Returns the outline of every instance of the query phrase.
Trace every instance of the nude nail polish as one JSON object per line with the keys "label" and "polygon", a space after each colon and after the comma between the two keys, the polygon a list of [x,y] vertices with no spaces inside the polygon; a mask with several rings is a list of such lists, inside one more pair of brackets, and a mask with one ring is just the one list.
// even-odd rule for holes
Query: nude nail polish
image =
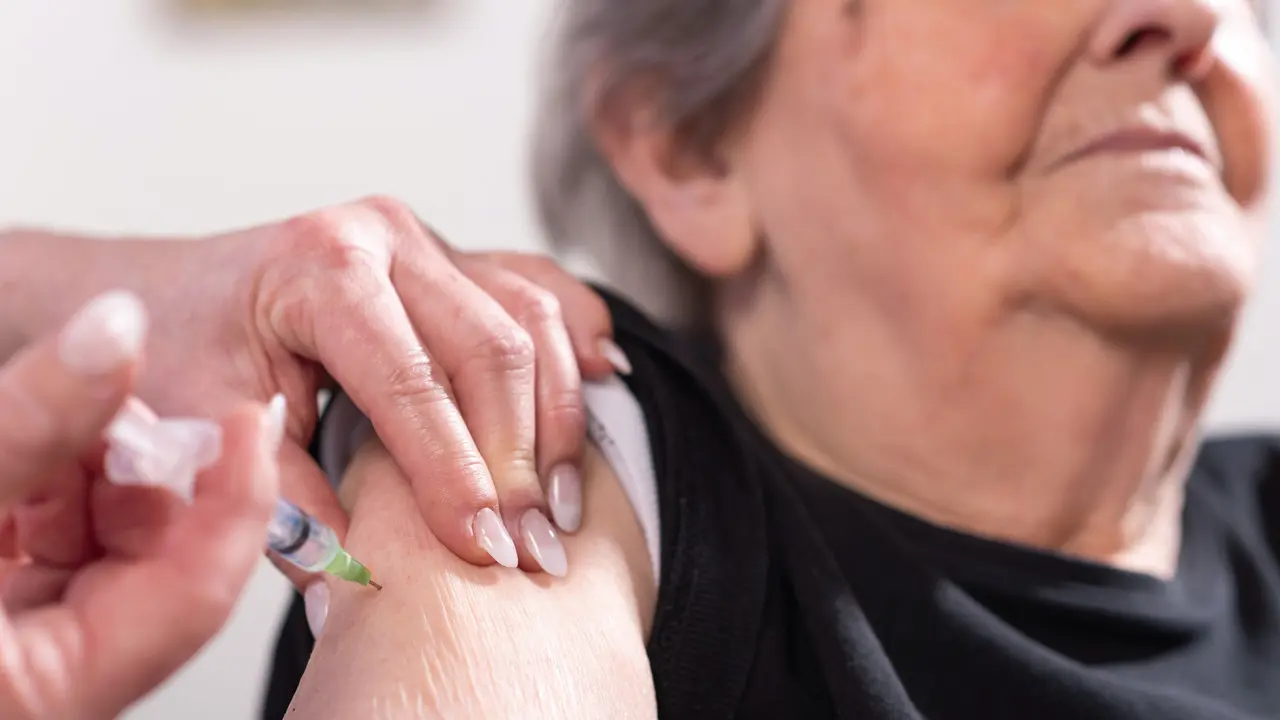
{"label": "nude nail polish", "polygon": [[131,293],[123,291],[112,291],[99,296],[82,308],[68,323],[60,335],[58,349],[61,360],[71,370],[86,375],[101,375],[115,371],[141,354],[147,330],[147,315],[141,300]]}
{"label": "nude nail polish", "polygon": [[165,418],[157,422],[158,432],[179,447],[183,448],[190,458],[190,462],[197,471],[202,471],[216,464],[222,456],[222,426],[215,422],[193,418]]}
{"label": "nude nail polish", "polygon": [[524,514],[521,520],[521,535],[525,547],[546,573],[556,577],[565,577],[568,571],[566,551],[554,528],[542,512],[536,509],[531,509]]}
{"label": "nude nail polish", "polygon": [[601,354],[612,366],[616,372],[620,375],[626,376],[632,373],[633,369],[628,357],[618,344],[609,338],[603,338],[598,342],[598,347]]}
{"label": "nude nail polish", "polygon": [[582,511],[582,487],[580,475],[576,467],[566,463],[556,467],[551,471],[548,483],[548,506],[555,524],[565,532],[574,533],[581,527]]}
{"label": "nude nail polish", "polygon": [[264,440],[272,447],[272,454],[278,453],[283,442],[287,425],[287,399],[283,393],[276,393],[268,403],[265,421],[264,434]]}
{"label": "nude nail polish", "polygon": [[324,581],[318,580],[307,586],[304,593],[304,603],[306,619],[313,637],[319,637],[326,621],[330,594],[329,589]]}
{"label": "nude nail polish", "polygon": [[503,524],[501,519],[495,511],[489,508],[484,508],[476,515],[473,524],[473,532],[478,545],[499,564],[505,567],[514,568],[518,567],[518,553],[513,540]]}

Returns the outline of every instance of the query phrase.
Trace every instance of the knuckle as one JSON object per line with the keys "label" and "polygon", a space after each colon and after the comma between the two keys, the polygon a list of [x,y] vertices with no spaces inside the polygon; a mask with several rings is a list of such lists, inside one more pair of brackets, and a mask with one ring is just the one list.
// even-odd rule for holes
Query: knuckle
{"label": "knuckle", "polygon": [[400,408],[409,408],[451,401],[446,385],[440,380],[433,362],[424,354],[397,365],[390,373],[387,379],[388,392]]}
{"label": "knuckle", "polygon": [[[539,425],[547,429],[548,436],[557,438],[564,448],[576,448],[586,434],[587,420],[585,408],[576,395],[566,392],[545,403],[540,409]],[[563,449],[557,446],[556,452]]]}
{"label": "knuckle", "polygon": [[413,214],[406,202],[392,196],[384,194],[374,194],[361,199],[357,204],[377,213],[390,221],[395,221],[407,214]]}
{"label": "knuckle", "polygon": [[364,198],[357,204],[378,216],[385,225],[387,229],[399,237],[420,240],[425,236],[430,237],[435,237],[434,233],[428,231],[424,223],[420,221],[415,212],[407,202],[387,195],[375,195]]}
{"label": "knuckle", "polygon": [[295,251],[309,251],[315,249],[326,249],[345,242],[341,219],[344,214],[342,208],[326,208],[302,214],[286,220],[282,226],[284,230],[280,235],[288,244],[289,249]]}
{"label": "knuckle", "polygon": [[340,270],[374,267],[384,264],[387,253],[388,220],[382,213],[372,212],[360,204],[325,208],[298,216],[285,222],[283,236],[288,243],[286,255],[298,266],[304,258],[322,270]]}
{"label": "knuckle", "polygon": [[366,244],[350,241],[342,235],[341,229],[322,242],[318,242],[312,249],[311,255],[322,272],[335,274],[340,277],[352,274],[363,274],[373,269],[376,265],[376,256]]}
{"label": "knuckle", "polygon": [[585,432],[586,424],[586,414],[585,407],[576,393],[566,391],[557,394],[544,403],[540,411],[542,422],[547,424],[559,432],[570,434]]}
{"label": "knuckle", "polygon": [[473,361],[488,369],[504,373],[529,371],[533,369],[536,355],[535,347],[531,335],[524,329],[515,323],[483,333],[482,339],[477,343],[472,355]]}
{"label": "knuckle", "polygon": [[512,308],[514,316],[525,326],[536,325],[545,325],[561,322],[561,307],[559,299],[552,293],[538,286],[522,282],[516,296],[515,303],[516,307]]}
{"label": "knuckle", "polygon": [[512,456],[500,467],[494,478],[495,488],[498,502],[507,517],[519,516],[524,509],[544,505],[545,494],[539,479],[536,466],[530,457]]}
{"label": "knuckle", "polygon": [[505,486],[498,489],[498,500],[504,515],[519,517],[524,509],[544,506],[545,494],[541,487],[536,481],[536,475],[529,474],[530,481]]}
{"label": "knuckle", "polygon": [[269,328],[290,328],[292,332],[308,338],[308,345],[317,341],[315,324],[318,315],[331,315],[361,310],[380,293],[385,292],[385,272],[379,271],[376,255],[370,249],[336,239],[313,241],[303,252],[295,253],[280,274],[269,283],[269,289],[261,298]]}
{"label": "knuckle", "polygon": [[423,441],[423,456],[427,467],[434,468],[432,483],[443,481],[447,488],[446,496],[454,498],[459,506],[466,507],[488,504],[495,500],[494,489],[488,465],[476,449],[463,443],[452,442],[434,434]]}
{"label": "knuckle", "polygon": [[515,502],[519,504],[530,504],[538,502],[543,497],[537,471],[536,452],[532,447],[518,446],[509,450],[501,460],[500,466],[501,470],[494,479],[500,502],[504,503]]}

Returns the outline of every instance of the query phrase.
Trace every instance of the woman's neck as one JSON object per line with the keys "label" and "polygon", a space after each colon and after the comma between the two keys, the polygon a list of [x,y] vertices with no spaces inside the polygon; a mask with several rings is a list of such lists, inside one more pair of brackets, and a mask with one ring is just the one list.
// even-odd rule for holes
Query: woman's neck
{"label": "woman's neck", "polygon": [[845,485],[926,520],[975,534],[1047,549],[1158,576],[1171,576],[1179,549],[1183,485],[1194,450],[1196,423],[1225,342],[1204,353],[1124,349],[1065,320],[1027,314],[995,323],[965,323],[941,316],[920,324],[879,322],[878,314],[851,309],[832,322],[798,307],[754,301],[749,310],[721,313],[731,379],[744,402],[784,449]]}

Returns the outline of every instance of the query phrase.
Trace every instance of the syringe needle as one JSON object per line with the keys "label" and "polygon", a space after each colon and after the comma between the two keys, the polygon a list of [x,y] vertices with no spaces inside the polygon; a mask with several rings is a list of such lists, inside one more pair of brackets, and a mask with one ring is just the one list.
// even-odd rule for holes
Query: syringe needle
{"label": "syringe needle", "polygon": [[368,585],[370,585],[380,592],[384,587],[376,581],[370,580]]}

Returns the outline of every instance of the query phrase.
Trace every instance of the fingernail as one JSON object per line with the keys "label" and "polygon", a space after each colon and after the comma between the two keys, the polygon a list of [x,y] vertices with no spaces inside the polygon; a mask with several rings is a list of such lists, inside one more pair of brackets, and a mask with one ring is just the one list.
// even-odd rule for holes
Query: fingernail
{"label": "fingernail", "polygon": [[276,393],[268,403],[264,428],[264,439],[272,449],[273,456],[278,452],[283,443],[287,420],[287,400],[283,393]]}
{"label": "fingernail", "polygon": [[197,471],[185,456],[176,453],[152,454],[139,454],[122,447],[108,444],[103,463],[105,477],[113,484],[125,486],[137,486],[166,488],[188,504],[193,503]]}
{"label": "fingernail", "polygon": [[567,558],[565,549],[554,528],[540,510],[532,509],[525,513],[521,520],[521,535],[526,548],[546,573],[556,577],[563,577],[567,575]]}
{"label": "fingernail", "polygon": [[575,532],[580,528],[582,516],[582,486],[579,472],[573,465],[566,463],[555,467],[551,472],[548,487],[548,503],[551,514],[556,524],[561,530],[571,533]]}
{"label": "fingernail", "polygon": [[602,338],[598,344],[598,348],[601,354],[612,366],[618,374],[626,376],[632,374],[632,366],[624,351],[610,338]]}
{"label": "fingernail", "polygon": [[313,636],[319,638],[327,618],[330,594],[327,584],[323,581],[316,581],[306,587],[304,594],[304,603],[307,622]]}
{"label": "fingernail", "polygon": [[139,474],[133,461],[133,455],[117,447],[108,445],[103,462],[104,473],[108,480],[114,484],[127,485],[142,484],[143,480]]}
{"label": "fingernail", "polygon": [[514,568],[518,567],[518,556],[515,544],[496,512],[488,507],[478,513],[473,522],[473,531],[478,545],[490,555],[496,562],[505,567]]}
{"label": "fingernail", "polygon": [[194,469],[198,472],[213,466],[220,459],[222,452],[222,427],[216,422],[193,418],[168,418],[156,422],[161,432],[187,454]]}
{"label": "fingernail", "polygon": [[112,291],[99,296],[86,305],[68,322],[59,339],[59,355],[69,369],[87,375],[102,375],[116,370],[125,364],[138,358],[142,350],[147,329],[146,311],[140,299],[127,291]]}

